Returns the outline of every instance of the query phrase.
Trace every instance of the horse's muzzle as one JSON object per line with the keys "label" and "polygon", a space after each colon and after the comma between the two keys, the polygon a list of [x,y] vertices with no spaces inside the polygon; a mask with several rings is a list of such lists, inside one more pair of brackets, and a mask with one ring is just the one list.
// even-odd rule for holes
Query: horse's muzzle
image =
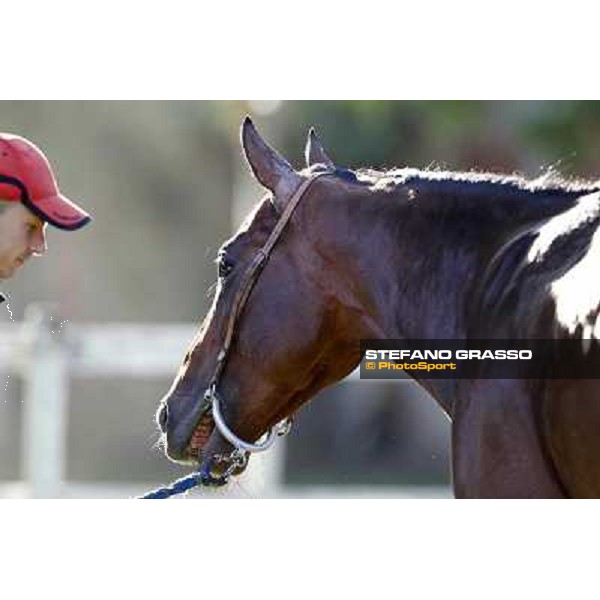
{"label": "horse's muzzle", "polygon": [[165,441],[165,449],[167,457],[175,462],[189,464],[198,462],[198,452],[195,457],[192,446],[194,433],[204,414],[210,410],[210,404],[203,399],[198,399],[197,395],[185,394],[167,396],[161,402],[156,414],[156,421]]}

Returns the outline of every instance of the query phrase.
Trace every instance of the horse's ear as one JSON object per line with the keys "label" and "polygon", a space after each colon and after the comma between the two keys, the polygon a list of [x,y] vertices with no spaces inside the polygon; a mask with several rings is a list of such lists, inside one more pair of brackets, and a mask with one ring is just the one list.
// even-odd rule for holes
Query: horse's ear
{"label": "horse's ear", "polygon": [[241,131],[241,137],[244,153],[252,172],[259,183],[272,192],[275,197],[275,201],[284,202],[291,196],[300,183],[302,179],[285,159],[265,142],[259,134],[253,124],[251,119],[247,116],[244,120]]}
{"label": "horse's ear", "polygon": [[329,168],[334,168],[334,164],[333,162],[324,149],[319,138],[314,129],[311,126],[309,133],[305,149],[305,159],[308,167],[318,164],[323,164]]}

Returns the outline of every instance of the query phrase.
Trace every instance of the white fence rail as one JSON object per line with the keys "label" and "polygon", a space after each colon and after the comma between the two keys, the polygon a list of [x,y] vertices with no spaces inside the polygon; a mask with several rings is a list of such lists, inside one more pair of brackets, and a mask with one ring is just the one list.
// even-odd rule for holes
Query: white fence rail
{"label": "white fence rail", "polygon": [[[29,497],[59,498],[65,478],[66,450],[66,421],[70,377],[111,377],[122,375],[138,378],[173,376],[197,329],[197,324],[94,324],[61,326],[50,310],[42,305],[29,306],[23,323],[8,323],[0,326],[0,364],[6,372],[18,374],[24,382],[24,413],[22,443],[23,468]],[[356,371],[349,377],[358,378]]]}

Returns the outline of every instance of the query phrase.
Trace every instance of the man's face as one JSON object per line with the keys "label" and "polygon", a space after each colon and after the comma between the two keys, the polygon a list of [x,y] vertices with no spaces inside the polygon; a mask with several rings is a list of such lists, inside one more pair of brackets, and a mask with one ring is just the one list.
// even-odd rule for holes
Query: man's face
{"label": "man's face", "polygon": [[29,257],[36,255],[42,255],[46,250],[45,232],[47,224],[40,219],[19,202],[10,204],[0,215],[0,279],[10,278],[18,268],[22,266]]}

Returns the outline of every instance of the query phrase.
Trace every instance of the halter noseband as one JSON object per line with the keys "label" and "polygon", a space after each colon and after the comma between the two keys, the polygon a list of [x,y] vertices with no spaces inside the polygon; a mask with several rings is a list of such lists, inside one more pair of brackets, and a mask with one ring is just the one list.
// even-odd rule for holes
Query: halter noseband
{"label": "halter noseband", "polygon": [[217,389],[218,384],[229,355],[240,316],[254,284],[258,278],[274,247],[298,204],[314,181],[320,177],[332,173],[328,171],[323,171],[313,175],[301,183],[290,198],[276,225],[263,246],[256,254],[244,273],[239,287],[235,296],[223,343],[218,353],[214,372],[203,398],[205,406],[202,413],[212,408],[212,415],[216,427],[224,438],[234,446],[234,450],[228,455],[214,455],[215,462],[226,462],[229,466],[223,475],[216,477],[207,472],[202,475],[214,485],[221,485],[227,482],[228,477],[238,468],[246,464],[249,453],[261,452],[270,448],[277,436],[287,435],[291,427],[291,420],[287,418],[277,424],[266,432],[266,439],[261,442],[247,442],[238,437],[225,423],[221,410],[222,401]]}

